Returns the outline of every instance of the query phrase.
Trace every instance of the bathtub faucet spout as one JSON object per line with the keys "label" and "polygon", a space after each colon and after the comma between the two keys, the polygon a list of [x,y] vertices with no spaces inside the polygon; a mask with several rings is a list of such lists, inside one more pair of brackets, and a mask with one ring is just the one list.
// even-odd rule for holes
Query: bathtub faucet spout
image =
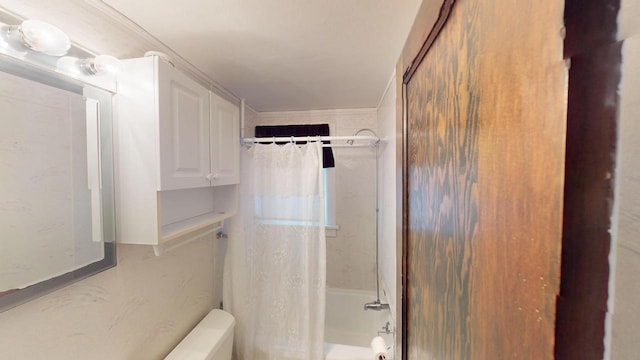
{"label": "bathtub faucet spout", "polygon": [[389,309],[389,304],[385,303],[381,303],[379,299],[375,301],[367,303],[364,304],[364,310],[370,310],[379,311]]}

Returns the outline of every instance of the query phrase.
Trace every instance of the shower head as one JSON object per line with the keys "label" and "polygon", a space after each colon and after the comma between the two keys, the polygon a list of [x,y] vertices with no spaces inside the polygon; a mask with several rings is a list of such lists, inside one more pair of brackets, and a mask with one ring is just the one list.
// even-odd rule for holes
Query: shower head
{"label": "shower head", "polygon": [[[359,130],[352,136],[357,136],[362,132],[367,131],[371,133],[377,138],[379,138],[376,132],[368,128],[363,128]],[[353,145],[354,141],[353,139],[345,141],[350,145]]]}

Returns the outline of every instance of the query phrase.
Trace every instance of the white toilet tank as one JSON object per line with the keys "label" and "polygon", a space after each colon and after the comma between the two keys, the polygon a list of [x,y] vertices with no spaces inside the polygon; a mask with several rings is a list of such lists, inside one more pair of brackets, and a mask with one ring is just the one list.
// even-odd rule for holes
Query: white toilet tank
{"label": "white toilet tank", "polygon": [[232,315],[224,311],[218,309],[214,309],[179,343],[164,360],[231,360],[233,341],[233,332],[235,324],[235,320]]}

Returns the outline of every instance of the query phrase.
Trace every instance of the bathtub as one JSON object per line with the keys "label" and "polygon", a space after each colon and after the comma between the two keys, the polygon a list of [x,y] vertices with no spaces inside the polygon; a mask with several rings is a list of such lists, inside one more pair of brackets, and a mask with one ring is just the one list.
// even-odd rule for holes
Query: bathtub
{"label": "bathtub", "polygon": [[[326,299],[325,334],[325,360],[370,360],[374,357],[370,347],[371,341],[388,321],[392,323],[389,310],[378,311],[364,310],[364,304],[376,300],[375,292],[356,290],[334,289],[328,288]],[[393,345],[393,334],[381,334],[388,345]],[[381,299],[384,303],[386,299]],[[389,351],[392,356],[393,351]]]}

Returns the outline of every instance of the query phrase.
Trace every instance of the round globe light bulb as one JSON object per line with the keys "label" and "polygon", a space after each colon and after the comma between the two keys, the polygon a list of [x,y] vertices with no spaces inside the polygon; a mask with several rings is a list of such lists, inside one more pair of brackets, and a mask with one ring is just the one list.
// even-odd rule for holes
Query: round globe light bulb
{"label": "round globe light bulb", "polygon": [[99,55],[94,58],[92,68],[95,69],[95,73],[99,75],[115,75],[122,70],[123,65],[121,61],[115,57],[108,55]]}
{"label": "round globe light bulb", "polygon": [[80,68],[84,70],[87,74],[92,75],[116,75],[122,68],[122,64],[120,60],[112,56],[108,55],[99,55],[93,58],[88,58],[80,61],[79,64]]}
{"label": "round globe light bulb", "polygon": [[80,60],[78,58],[69,56],[64,56],[59,58],[56,62],[56,69],[60,72],[71,75],[76,76],[84,75],[83,74],[79,65]]}
{"label": "round globe light bulb", "polygon": [[22,40],[25,46],[35,51],[54,56],[62,56],[66,54],[71,46],[71,42],[68,36],[63,31],[56,27],[43,21],[35,20],[24,20],[18,28]]}

